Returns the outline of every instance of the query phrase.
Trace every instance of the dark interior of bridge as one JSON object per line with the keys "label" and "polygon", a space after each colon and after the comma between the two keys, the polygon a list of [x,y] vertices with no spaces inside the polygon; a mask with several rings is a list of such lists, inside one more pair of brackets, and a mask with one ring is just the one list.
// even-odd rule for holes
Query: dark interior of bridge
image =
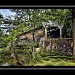
{"label": "dark interior of bridge", "polygon": [[47,30],[47,37],[56,38],[60,38],[60,31],[58,27],[49,27]]}

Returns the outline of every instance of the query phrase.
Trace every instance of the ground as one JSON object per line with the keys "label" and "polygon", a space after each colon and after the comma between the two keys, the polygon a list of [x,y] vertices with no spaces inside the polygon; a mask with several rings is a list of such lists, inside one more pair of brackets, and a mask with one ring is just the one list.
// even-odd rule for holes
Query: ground
{"label": "ground", "polygon": [[[54,52],[41,52],[41,53],[38,53],[36,54],[36,57],[34,61],[30,61],[30,59],[27,60],[26,63],[23,64],[23,66],[75,66],[75,61],[73,61],[73,56],[70,55],[64,55],[64,54],[54,53]],[[13,66],[19,66],[19,65],[16,64],[16,59],[12,59],[11,57],[9,60],[6,60],[7,63],[9,63],[9,64],[13,64]],[[22,66],[20,65],[20,66]],[[1,62],[2,63],[2,62]]]}
{"label": "ground", "polygon": [[43,57],[40,61],[41,62],[39,62],[33,66],[75,66],[75,61],[72,61],[72,58],[74,57],[70,56],[63,55],[51,54],[47,54],[47,55]]}

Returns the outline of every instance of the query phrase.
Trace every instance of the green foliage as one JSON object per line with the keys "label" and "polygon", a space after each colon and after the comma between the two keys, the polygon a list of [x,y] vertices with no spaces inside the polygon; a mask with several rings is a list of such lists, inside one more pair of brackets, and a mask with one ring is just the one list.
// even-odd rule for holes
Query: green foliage
{"label": "green foliage", "polygon": [[44,57],[47,56],[47,52],[42,51],[40,55],[42,56],[40,57]]}
{"label": "green foliage", "polygon": [[[50,20],[58,22],[59,25],[64,25],[64,29],[65,27],[64,31],[66,31],[63,33],[66,33],[64,37],[72,37],[72,12],[71,14],[72,9],[13,9],[10,11],[15,12],[16,12],[17,18],[18,16],[20,20],[18,21],[22,20],[20,21],[24,21],[26,24],[27,27],[29,23],[30,24],[32,28],[35,24],[35,27],[40,26],[41,22],[44,21],[48,22]],[[29,19],[28,17],[29,15]]]}
{"label": "green foliage", "polygon": [[24,46],[24,50],[23,51],[25,55],[29,56],[31,51],[29,46]]}
{"label": "green foliage", "polygon": [[74,66],[75,64],[75,62],[73,62],[70,60],[74,57],[71,56],[61,55],[54,53],[49,52],[46,54],[45,52],[41,53],[45,55],[46,56],[42,57],[41,58],[40,62],[39,62],[33,65],[38,66]]}
{"label": "green foliage", "polygon": [[42,58],[40,54],[41,53],[36,53],[35,56],[35,60],[34,58],[35,62],[36,63],[40,62]]}
{"label": "green foliage", "polygon": [[30,45],[23,46],[23,50],[24,49],[23,51],[25,55],[26,54],[28,56],[32,54],[32,47],[36,45],[36,44],[32,42],[33,43],[28,44]]}
{"label": "green foliage", "polygon": [[0,25],[3,21],[3,16],[0,12]]}
{"label": "green foliage", "polygon": [[[0,30],[0,43],[3,47],[3,50],[7,51],[8,50],[11,52],[10,50],[13,50],[14,46],[17,40],[18,42],[19,38],[17,38],[18,35],[28,31],[32,29],[33,29],[33,38],[33,42],[28,45],[29,46],[24,46],[24,51],[23,49],[24,54],[28,57],[29,60],[31,58],[29,57],[33,58],[31,56],[32,54],[33,53],[32,48],[36,46],[35,42],[34,41],[35,40],[34,37],[34,29],[41,25],[41,22],[44,21],[48,22],[49,20],[58,22],[59,25],[64,25],[64,28],[63,29],[65,34],[64,34],[65,36],[63,37],[72,37],[72,16],[71,9],[10,9],[11,11],[16,13],[15,18],[15,20],[12,20],[11,19],[10,17],[3,21],[6,23],[10,23],[8,24],[12,23],[12,21],[13,21],[13,24],[14,24],[19,28],[17,28],[14,30],[10,31],[10,34],[8,36],[4,35],[3,36]],[[41,56],[42,58],[48,55],[47,53],[41,52],[41,54],[39,53],[40,54],[35,54],[35,59],[33,60],[37,61],[41,60]],[[0,23],[2,23],[3,16],[0,14]]]}

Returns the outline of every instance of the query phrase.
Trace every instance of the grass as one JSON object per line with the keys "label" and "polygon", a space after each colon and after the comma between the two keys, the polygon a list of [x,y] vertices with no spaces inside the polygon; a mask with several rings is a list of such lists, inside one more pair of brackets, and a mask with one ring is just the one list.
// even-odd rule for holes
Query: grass
{"label": "grass", "polygon": [[[58,54],[58,53],[51,53],[51,52],[42,52],[37,54],[37,57],[36,60],[35,60],[36,62],[33,62],[32,61],[26,64],[25,62],[24,66],[32,66],[33,65],[33,66],[75,66],[75,61],[71,61],[73,57],[69,55]],[[11,64],[11,63],[16,65],[16,59],[10,59],[7,62]],[[37,60],[37,61],[36,60]]]}
{"label": "grass", "polygon": [[66,55],[58,55],[51,53],[46,54],[42,59],[41,62],[39,62],[33,66],[75,66],[75,62],[74,62],[70,60],[74,57]]}
{"label": "grass", "polygon": [[51,59],[47,61],[45,60],[40,60],[43,62],[36,64],[34,65],[36,66],[75,66],[75,62],[67,61],[63,60],[59,60],[59,61],[56,59],[52,59],[51,57]]}
{"label": "grass", "polygon": [[1,49],[0,47],[0,52],[3,51],[2,47]]}

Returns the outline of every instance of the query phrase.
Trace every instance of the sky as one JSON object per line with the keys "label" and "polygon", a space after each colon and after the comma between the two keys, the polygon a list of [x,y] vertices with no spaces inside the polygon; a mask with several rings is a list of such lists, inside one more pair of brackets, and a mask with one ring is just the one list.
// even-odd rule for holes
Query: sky
{"label": "sky", "polygon": [[15,13],[10,11],[9,9],[0,9],[0,12],[3,16],[4,17],[11,15],[15,15]]}

